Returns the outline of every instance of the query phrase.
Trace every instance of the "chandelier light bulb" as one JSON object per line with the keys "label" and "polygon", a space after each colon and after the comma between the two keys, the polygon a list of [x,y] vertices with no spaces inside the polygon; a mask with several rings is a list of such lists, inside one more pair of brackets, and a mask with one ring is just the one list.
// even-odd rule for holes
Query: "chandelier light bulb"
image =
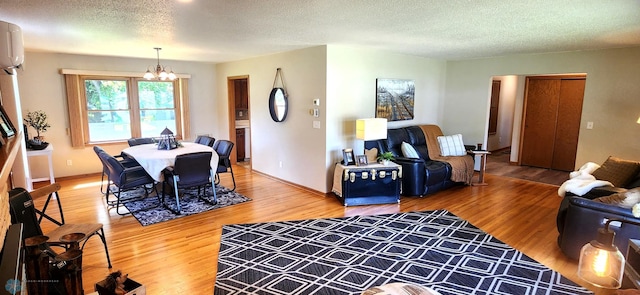
{"label": "chandelier light bulb", "polygon": [[155,47],[154,49],[156,50],[157,54],[157,65],[156,65],[154,70],[150,69],[153,68],[150,66],[147,70],[145,74],[143,76],[144,79],[150,80],[155,79],[163,81],[167,80],[174,80],[178,77],[171,70],[169,74],[165,69],[168,67],[160,65],[159,55],[159,51],[163,48]]}

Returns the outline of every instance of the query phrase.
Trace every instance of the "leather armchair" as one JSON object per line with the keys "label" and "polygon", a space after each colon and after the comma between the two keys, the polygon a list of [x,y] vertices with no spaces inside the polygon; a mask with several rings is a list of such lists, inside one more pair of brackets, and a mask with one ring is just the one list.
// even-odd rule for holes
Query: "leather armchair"
{"label": "leather armchair", "polygon": [[[623,187],[610,187],[606,186],[593,188],[588,192],[581,196],[577,196],[571,192],[567,192],[559,207],[556,223],[559,234],[558,243],[563,252],[569,257],[578,259],[580,249],[585,244],[596,237],[597,229],[603,226],[605,218],[625,219],[627,218],[636,221],[640,221],[640,219],[633,217],[631,210],[608,204],[597,202],[591,200],[601,197],[608,196],[615,193],[625,192],[629,189],[640,187],[640,172],[636,177]],[[626,251],[629,238],[640,238],[640,227],[624,224],[622,228],[610,227],[616,231],[615,243],[622,252]]]}
{"label": "leather armchair", "polygon": [[[565,197],[567,204],[566,213],[558,240],[559,247],[567,257],[578,260],[581,248],[587,243],[595,239],[599,228],[603,227],[604,223],[609,219],[630,220],[636,222],[640,222],[640,218],[634,217],[630,209],[603,203],[576,196],[571,197]],[[640,226],[622,222],[623,223],[611,223],[610,228],[616,233],[614,243],[623,254],[627,248],[629,239],[640,239]]]}
{"label": "leather armchair", "polygon": [[[393,153],[395,158],[394,162],[402,166],[402,195],[419,196],[433,193],[450,187],[457,183],[451,181],[451,166],[445,162],[431,160],[428,155],[426,139],[422,130],[419,126],[409,126],[400,128],[388,129],[387,138],[379,140],[365,142],[365,149],[377,148],[379,153],[381,153],[389,151]],[[421,158],[404,158],[401,149],[402,142],[406,142],[414,146]]]}

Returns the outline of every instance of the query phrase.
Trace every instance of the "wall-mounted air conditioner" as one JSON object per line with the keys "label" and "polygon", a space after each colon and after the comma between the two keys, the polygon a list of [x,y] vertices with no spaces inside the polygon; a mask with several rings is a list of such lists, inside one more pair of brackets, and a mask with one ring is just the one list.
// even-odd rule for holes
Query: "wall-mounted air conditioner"
{"label": "wall-mounted air conditioner", "polygon": [[20,27],[14,24],[2,21],[0,21],[0,69],[17,68],[24,63],[24,51],[22,31]]}

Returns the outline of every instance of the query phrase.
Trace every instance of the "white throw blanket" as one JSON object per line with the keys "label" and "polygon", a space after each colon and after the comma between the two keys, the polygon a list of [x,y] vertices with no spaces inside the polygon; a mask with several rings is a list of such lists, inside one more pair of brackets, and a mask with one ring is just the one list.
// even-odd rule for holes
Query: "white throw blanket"
{"label": "white throw blanket", "polygon": [[566,181],[559,187],[558,194],[561,198],[565,196],[566,192],[570,192],[579,196],[581,196],[590,191],[593,187],[608,186],[613,186],[613,184],[607,181],[598,180],[591,174],[601,166],[597,164],[592,162],[587,162],[578,170],[570,173],[570,179]]}

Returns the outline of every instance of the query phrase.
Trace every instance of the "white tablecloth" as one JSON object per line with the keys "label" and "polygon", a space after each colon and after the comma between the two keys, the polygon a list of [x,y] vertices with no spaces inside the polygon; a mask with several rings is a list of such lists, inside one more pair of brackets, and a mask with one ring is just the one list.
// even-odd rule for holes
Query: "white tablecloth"
{"label": "white tablecloth", "polygon": [[126,148],[122,152],[134,158],[147,172],[153,179],[159,182],[163,181],[163,176],[162,171],[166,168],[174,165],[176,156],[184,154],[199,152],[204,152],[208,151],[212,152],[211,165],[216,170],[219,159],[218,155],[211,147],[204,145],[191,142],[182,142],[183,147],[179,147],[171,150],[158,150],[156,144],[148,144],[138,145]]}

